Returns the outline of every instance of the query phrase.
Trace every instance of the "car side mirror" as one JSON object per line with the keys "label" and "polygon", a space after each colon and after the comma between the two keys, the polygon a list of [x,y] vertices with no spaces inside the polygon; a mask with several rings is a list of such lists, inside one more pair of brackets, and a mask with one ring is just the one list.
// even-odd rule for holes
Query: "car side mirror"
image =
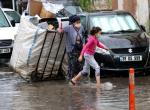
{"label": "car side mirror", "polygon": [[141,25],[140,24],[141,29],[145,32],[146,32],[146,30],[145,26]]}
{"label": "car side mirror", "polygon": [[15,22],[16,24],[15,20],[12,20],[10,21],[12,26],[15,27]]}

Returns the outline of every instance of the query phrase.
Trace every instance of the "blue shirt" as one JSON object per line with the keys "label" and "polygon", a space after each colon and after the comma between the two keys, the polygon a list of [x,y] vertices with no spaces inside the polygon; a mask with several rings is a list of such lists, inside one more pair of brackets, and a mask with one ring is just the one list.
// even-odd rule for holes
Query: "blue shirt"
{"label": "blue shirt", "polygon": [[[66,33],[66,38],[65,42],[66,46],[66,51],[68,52],[72,52],[73,49],[76,41],[77,33],[73,26],[74,25],[69,25],[64,28],[64,32]],[[83,26],[81,26],[78,33],[79,33],[80,36],[83,43],[84,43],[84,39],[85,40],[83,35],[84,31],[84,30]]]}

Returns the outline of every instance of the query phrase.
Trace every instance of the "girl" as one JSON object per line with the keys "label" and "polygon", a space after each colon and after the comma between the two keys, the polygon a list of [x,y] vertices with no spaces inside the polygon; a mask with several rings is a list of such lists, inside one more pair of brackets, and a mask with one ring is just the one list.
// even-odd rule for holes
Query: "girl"
{"label": "girl", "polygon": [[78,59],[80,61],[84,60],[83,59],[83,55],[85,60],[85,61],[84,65],[83,70],[79,72],[77,76],[73,77],[70,82],[74,85],[75,85],[78,80],[79,80],[82,75],[88,74],[88,73],[90,70],[90,66],[94,69],[95,69],[96,84],[99,88],[100,86],[100,67],[94,58],[94,55],[96,46],[97,46],[104,49],[108,50],[108,48],[100,42],[99,43],[98,37],[100,37],[101,33],[101,28],[99,27],[93,27],[91,31],[90,32],[91,35],[88,41],[85,46],[84,46]]}

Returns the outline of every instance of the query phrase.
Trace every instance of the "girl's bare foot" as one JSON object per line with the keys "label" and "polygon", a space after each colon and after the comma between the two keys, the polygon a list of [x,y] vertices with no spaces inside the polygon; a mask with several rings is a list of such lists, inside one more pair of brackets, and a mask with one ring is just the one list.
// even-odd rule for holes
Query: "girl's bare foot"
{"label": "girl's bare foot", "polygon": [[71,78],[70,82],[72,85],[76,85],[76,82],[72,79]]}

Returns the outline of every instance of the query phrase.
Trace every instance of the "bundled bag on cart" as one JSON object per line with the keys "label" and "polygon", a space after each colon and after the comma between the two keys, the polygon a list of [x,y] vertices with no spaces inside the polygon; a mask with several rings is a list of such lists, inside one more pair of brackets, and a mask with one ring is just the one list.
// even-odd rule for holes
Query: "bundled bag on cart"
{"label": "bundled bag on cart", "polygon": [[13,50],[10,62],[10,66],[18,73],[19,73],[21,77],[22,77],[28,81],[33,81],[46,80],[55,77],[57,77],[59,72],[61,69],[62,62],[65,54],[65,46],[63,34],[58,33],[55,31],[48,31],[47,29],[43,29],[35,24],[37,24],[36,20],[32,18],[22,17],[21,20],[16,38],[15,37],[14,43]]}

